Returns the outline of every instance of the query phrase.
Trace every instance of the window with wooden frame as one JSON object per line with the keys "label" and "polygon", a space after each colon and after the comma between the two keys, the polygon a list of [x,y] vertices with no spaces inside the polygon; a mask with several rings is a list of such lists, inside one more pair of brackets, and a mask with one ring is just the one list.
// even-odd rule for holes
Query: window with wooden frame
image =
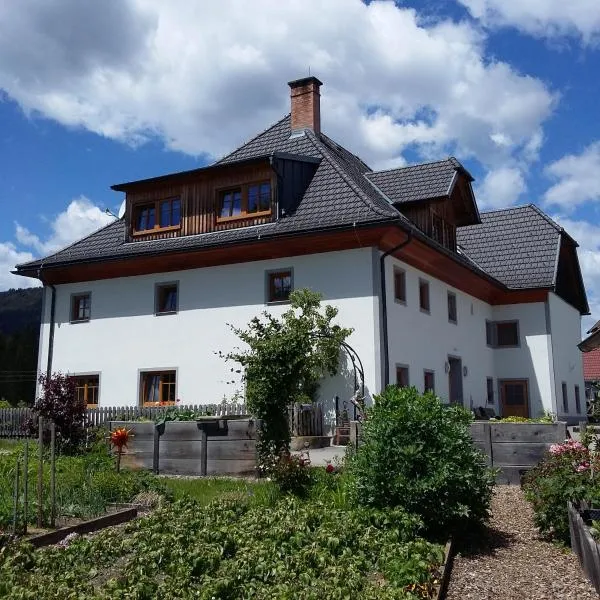
{"label": "window with wooden frame", "polygon": [[408,366],[404,365],[396,365],[396,383],[397,387],[409,387],[409,370]]}
{"label": "window with wooden frame", "polygon": [[434,371],[430,370],[424,370],[424,392],[430,392],[435,393],[435,376]]}
{"label": "window with wooden frame", "polygon": [[157,284],[155,290],[155,314],[158,315],[175,314],[178,310],[178,286],[177,282],[169,283]]}
{"label": "window with wooden frame", "polygon": [[155,406],[174,405],[176,401],[176,370],[166,370],[164,371],[148,371],[140,373],[140,404],[143,406]]}
{"label": "window with wooden frame", "polygon": [[293,289],[292,269],[287,270],[275,271],[267,271],[267,303],[288,302],[291,293]]}
{"label": "window with wooden frame", "polygon": [[181,226],[181,201],[179,197],[163,199],[141,204],[133,206],[133,234],[139,234],[150,233],[154,231],[161,231],[179,229]]}
{"label": "window with wooden frame", "polygon": [[88,322],[91,317],[91,293],[82,293],[80,294],[73,294],[71,298],[70,323]]}
{"label": "window with wooden frame", "polygon": [[394,268],[394,293],[395,301],[402,303],[406,303],[406,272],[403,270],[398,268]]}
{"label": "window with wooden frame", "polygon": [[419,281],[419,294],[420,310],[429,313],[430,311],[430,302],[429,283],[421,278]]}
{"label": "window with wooden frame", "polygon": [[448,321],[454,324],[457,324],[457,298],[455,293],[448,291],[447,295],[448,313]]}
{"label": "window with wooden frame", "polygon": [[72,376],[72,378],[75,382],[76,386],[76,395],[78,402],[85,404],[87,408],[94,408],[98,406],[99,390],[99,375],[83,375],[81,376]]}
{"label": "window with wooden frame", "polygon": [[519,332],[518,321],[510,321],[494,322],[486,321],[486,342],[488,346],[496,348],[519,347]]}
{"label": "window with wooden frame", "polygon": [[223,221],[271,215],[271,185],[270,181],[263,181],[238,186],[228,189],[218,190],[217,217],[217,222]]}

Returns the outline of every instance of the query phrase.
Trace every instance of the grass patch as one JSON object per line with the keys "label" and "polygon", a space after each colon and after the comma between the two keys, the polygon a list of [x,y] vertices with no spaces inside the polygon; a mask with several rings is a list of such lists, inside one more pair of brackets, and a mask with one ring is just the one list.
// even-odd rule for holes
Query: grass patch
{"label": "grass patch", "polygon": [[271,482],[263,481],[252,481],[239,479],[210,477],[206,478],[179,478],[161,477],[160,479],[165,488],[171,492],[175,500],[191,499],[203,506],[219,498],[237,497],[244,497],[257,504],[269,504],[271,499],[275,499],[279,495],[277,489]]}
{"label": "grass patch", "polygon": [[19,445],[23,443],[19,441],[21,440],[11,439],[0,439],[0,451],[10,451],[14,450],[19,447]]}

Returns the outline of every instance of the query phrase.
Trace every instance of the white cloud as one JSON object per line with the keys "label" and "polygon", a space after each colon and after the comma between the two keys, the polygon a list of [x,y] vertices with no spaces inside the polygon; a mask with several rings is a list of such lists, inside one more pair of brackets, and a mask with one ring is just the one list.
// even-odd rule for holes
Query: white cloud
{"label": "white cloud", "polygon": [[516,167],[502,167],[488,171],[482,183],[475,187],[475,195],[480,208],[487,209],[502,208],[517,203],[522,194],[526,191],[527,187],[522,171]]}
{"label": "white cloud", "polygon": [[587,202],[595,202],[600,201],[600,142],[595,142],[587,147],[579,154],[566,155],[548,166],[545,171],[548,176],[556,181],[544,194],[544,201],[547,205],[560,206],[562,210],[570,212],[580,205]]}
{"label": "white cloud", "polygon": [[10,242],[0,242],[0,291],[12,288],[34,287],[39,285],[39,281],[11,274],[11,272],[17,264],[33,260],[34,256],[30,252],[18,250],[14,243]]}
{"label": "white cloud", "polygon": [[90,200],[83,195],[70,202],[67,208],[56,216],[49,223],[50,233],[44,240],[19,223],[15,223],[15,237],[16,243],[12,241],[0,242],[0,291],[12,287],[30,287],[39,285],[39,281],[14,275],[10,273],[18,264],[33,260],[37,256],[44,256],[52,253],[76,241],[113,221],[114,218],[106,214]]}
{"label": "white cloud", "polygon": [[473,17],[481,21],[487,26],[511,26],[533,36],[550,39],[563,38],[569,36],[575,36],[581,39],[584,44],[596,44],[600,39],[600,2],[596,0],[457,0],[462,4],[467,7]]}
{"label": "white cloud", "polygon": [[484,38],[477,28],[465,22],[421,21],[416,11],[387,2],[364,3],[359,0],[292,0],[285,2],[228,0],[216,3],[187,0],[107,0],[101,3],[82,3],[77,0],[24,0],[0,5],[0,86],[27,111],[136,145],[158,134],[169,148],[192,154],[219,156],[289,111],[286,81],[311,71],[323,79],[323,130],[375,164],[401,163],[404,149],[415,146],[423,157],[439,157],[452,151],[464,158],[475,157],[484,164],[499,167],[514,159],[530,160],[529,148],[539,138],[541,126],[552,111],[557,98],[540,80],[518,73],[507,64],[487,59]]}
{"label": "white cloud", "polygon": [[40,254],[45,255],[52,253],[86,236],[113,221],[114,217],[108,215],[83,195],[70,202],[66,210],[58,214],[50,224],[51,233],[45,241],[18,223],[15,223],[17,241],[24,246],[30,247]]}

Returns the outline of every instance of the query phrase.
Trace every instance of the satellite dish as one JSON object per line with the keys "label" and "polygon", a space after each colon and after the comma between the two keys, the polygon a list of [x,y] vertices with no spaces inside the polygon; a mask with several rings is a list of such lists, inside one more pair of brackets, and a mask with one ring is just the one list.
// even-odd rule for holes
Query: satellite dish
{"label": "satellite dish", "polygon": [[123,200],[118,212],[118,218],[120,219],[124,216],[126,208],[126,200]]}

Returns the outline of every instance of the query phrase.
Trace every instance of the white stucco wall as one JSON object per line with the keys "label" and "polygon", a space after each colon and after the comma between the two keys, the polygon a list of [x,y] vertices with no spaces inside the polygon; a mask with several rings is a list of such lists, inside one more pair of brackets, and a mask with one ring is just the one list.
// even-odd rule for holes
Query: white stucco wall
{"label": "white stucco wall", "polygon": [[546,304],[542,302],[533,303],[493,306],[492,317],[494,321],[502,321],[517,320],[519,329],[519,348],[494,348],[495,359],[496,391],[499,396],[499,388],[498,381],[505,379],[526,379],[528,383],[530,417],[542,416],[545,411],[554,412],[552,386],[552,365],[550,347],[550,340],[547,329],[546,314]]}
{"label": "white stucco wall", "polygon": [[[433,370],[435,374],[435,392],[446,401],[449,394],[449,378],[444,369],[449,356],[461,358],[463,367],[467,366],[467,375],[463,377],[463,403],[467,408],[486,405],[487,395],[486,378],[494,376],[494,350],[486,346],[485,321],[491,319],[492,307],[484,302],[447,285],[394,258],[389,258],[386,262],[389,344],[390,384],[395,382],[397,364],[408,365],[410,383],[422,391],[424,386],[424,370]],[[406,271],[406,304],[396,302],[394,296],[394,266]],[[419,277],[429,282],[430,294],[430,313],[421,312],[419,304]],[[457,325],[448,321],[447,294],[449,290],[457,295]],[[495,396],[494,407],[498,411],[498,402]]]}
{"label": "white stucco wall", "polygon": [[[177,369],[177,397],[184,403],[203,404],[218,402],[242,386],[226,384],[233,377],[229,367],[215,352],[220,350],[226,352],[240,341],[226,325],[244,326],[253,317],[266,309],[275,314],[285,311],[289,305],[265,306],[265,270],[292,267],[295,290],[307,287],[322,293],[325,301],[339,307],[338,323],[355,329],[349,340],[364,362],[367,393],[375,389],[379,376],[377,331],[374,325],[377,301],[373,296],[373,251],[369,248],[281,259],[57,286],[56,313],[53,370],[77,374],[100,373],[99,405],[137,405],[140,370]],[[155,283],[179,281],[179,312],[175,315],[154,316]],[[91,319],[88,323],[69,324],[69,308],[71,293],[91,292]],[[346,386],[340,380],[324,382],[320,393],[330,404],[336,393],[342,397]],[[39,365],[45,370],[48,349],[49,293],[47,289],[46,308],[42,326],[43,350]]]}
{"label": "white stucco wall", "polygon": [[[549,305],[550,323],[552,334],[552,348],[554,363],[557,410],[559,417],[564,418],[570,422],[575,422],[584,418],[586,414],[582,356],[577,346],[581,339],[581,317],[578,311],[554,293],[550,293],[548,301]],[[565,412],[563,408],[562,382],[567,383],[568,405],[569,410]],[[579,386],[581,413],[576,413],[575,390],[575,385]]]}

